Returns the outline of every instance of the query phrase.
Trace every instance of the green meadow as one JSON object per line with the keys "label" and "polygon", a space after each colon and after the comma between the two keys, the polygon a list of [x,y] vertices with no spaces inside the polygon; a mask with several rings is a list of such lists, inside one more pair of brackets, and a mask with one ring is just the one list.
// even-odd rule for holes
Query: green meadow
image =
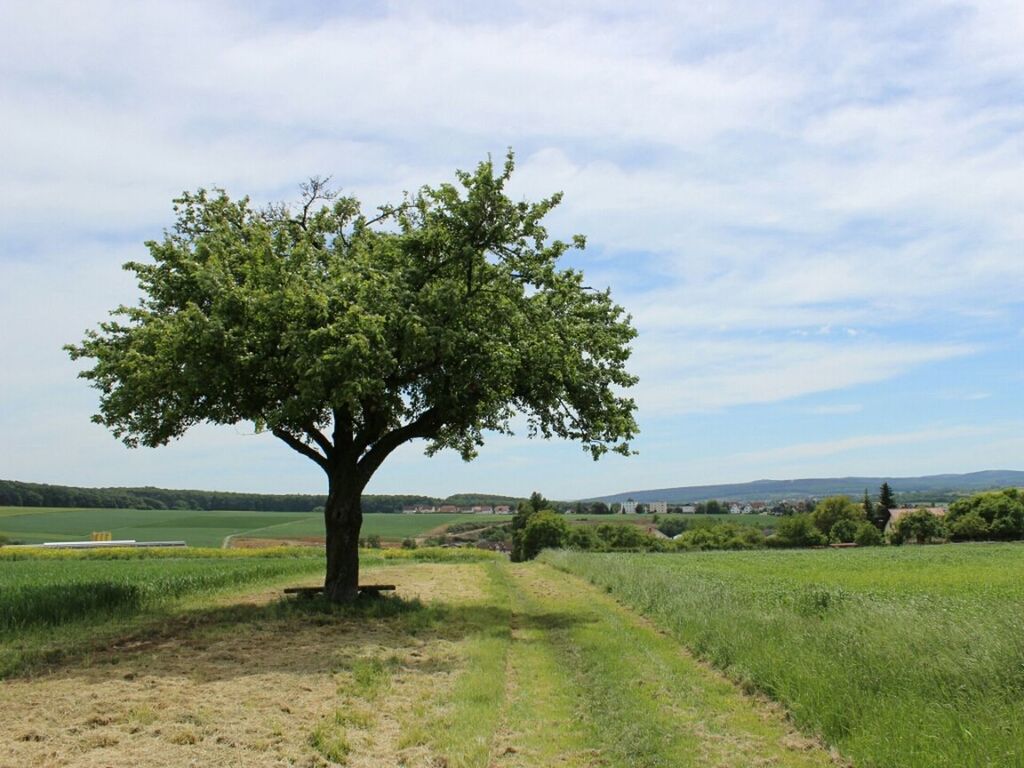
{"label": "green meadow", "polygon": [[[229,535],[259,538],[319,537],[324,535],[323,517],[318,513],[170,510],[98,509],[15,507],[0,507],[0,535],[12,540],[31,544],[44,542],[88,539],[92,531],[110,531],[114,539],[133,539],[141,541],[185,540],[190,546],[211,547],[221,546]],[[510,516],[473,514],[443,514],[411,515],[374,513],[364,515],[362,536],[378,535],[385,540],[399,540],[422,535],[437,527],[458,521],[478,520],[483,523],[506,521]]]}
{"label": "green meadow", "polygon": [[803,551],[712,552],[669,555],[593,554],[549,551],[544,562],[580,576],[651,619],[677,639],[751,691],[759,691],[782,703],[802,730],[819,735],[859,766],[934,768],[972,766],[1019,766],[1024,764],[1024,546],[1017,544],[965,544],[944,546]]}

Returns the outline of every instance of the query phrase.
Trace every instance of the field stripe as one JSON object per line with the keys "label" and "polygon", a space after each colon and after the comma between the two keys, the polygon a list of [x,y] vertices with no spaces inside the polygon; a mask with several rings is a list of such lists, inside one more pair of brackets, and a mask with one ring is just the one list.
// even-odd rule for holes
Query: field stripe
{"label": "field stripe", "polygon": [[595,749],[594,726],[583,709],[573,680],[552,642],[551,631],[564,621],[563,615],[547,611],[523,589],[516,588],[512,597],[511,641],[506,672],[507,697],[504,715],[489,765],[498,768],[525,768],[529,766],[559,766],[563,768],[582,768],[593,765],[599,752]]}
{"label": "field stripe", "polygon": [[431,730],[430,739],[432,748],[444,756],[444,765],[450,768],[483,768],[488,765],[505,700],[507,659],[511,637],[509,622],[510,614],[510,584],[507,574],[494,563],[486,566],[487,582],[483,585],[488,601],[465,613],[467,625],[461,629],[465,634],[463,641],[464,667],[448,696],[443,708],[444,714]]}

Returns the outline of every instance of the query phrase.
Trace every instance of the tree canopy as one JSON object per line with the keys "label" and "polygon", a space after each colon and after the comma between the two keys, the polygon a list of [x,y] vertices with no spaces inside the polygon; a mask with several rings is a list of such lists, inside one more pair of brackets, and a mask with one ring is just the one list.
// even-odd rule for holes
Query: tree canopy
{"label": "tree canopy", "polygon": [[[818,502],[811,514],[811,518],[820,532],[826,536],[830,535],[834,526],[841,521],[849,520],[854,523],[854,531],[856,527],[856,523],[864,519],[864,511],[852,502],[850,498],[844,495],[837,495],[825,498]],[[850,532],[844,529],[843,535]],[[850,538],[845,540],[852,540],[852,532]]]}
{"label": "tree canopy", "polygon": [[123,306],[68,352],[94,363],[80,374],[100,391],[99,413],[93,418],[130,446],[163,446],[197,424],[253,422],[320,466],[328,476],[328,586],[332,579],[332,549],[347,549],[346,592],[353,595],[360,492],[387,456],[406,441],[424,439],[429,453],[450,447],[471,460],[488,431],[509,433],[514,416],[524,417],[530,435],[575,439],[596,458],[610,450],[628,454],[636,428],[634,402],[622,393],[637,380],[625,369],[635,332],[625,311],[613,302],[608,290],[591,290],[578,270],[559,267],[559,259],[571,248],[584,248],[583,237],[550,241],[542,219],[561,201],[558,194],[538,202],[514,201],[504,193],[514,167],[511,152],[502,167],[483,161],[474,172],[457,172],[457,182],[423,188],[367,217],[355,198],[335,196],[320,179],[305,185],[300,205],[256,208],[248,198],[232,199],[223,190],[188,192],[175,201],[176,224],[161,239],[147,242],[152,261],[127,263],[143,291],[137,306]]}

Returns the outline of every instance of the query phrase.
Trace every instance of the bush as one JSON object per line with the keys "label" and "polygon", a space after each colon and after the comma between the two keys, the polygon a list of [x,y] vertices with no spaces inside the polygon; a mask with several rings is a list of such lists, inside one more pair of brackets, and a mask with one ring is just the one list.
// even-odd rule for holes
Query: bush
{"label": "bush", "polygon": [[877,546],[883,544],[883,537],[881,531],[873,523],[865,521],[858,526],[853,540],[859,546]]}
{"label": "bush", "polygon": [[661,542],[636,525],[630,524],[603,524],[597,527],[596,535],[608,549],[638,549],[661,550]]}
{"label": "bush", "polygon": [[972,510],[952,520],[948,525],[951,538],[955,541],[983,540],[989,537],[990,533],[989,525],[977,510]]}
{"label": "bush", "polygon": [[713,526],[699,527],[685,532],[676,539],[677,548],[685,550],[744,550],[762,548],[765,543],[765,539],[761,531],[751,526],[743,526],[732,523],[724,523]]}
{"label": "bush", "polygon": [[413,538],[408,537],[403,540],[401,545],[403,549],[412,550],[417,548],[417,541]]}
{"label": "bush", "polygon": [[560,515],[552,511],[542,511],[532,515],[523,530],[522,543],[522,557],[527,560],[532,559],[544,549],[549,548],[563,548],[569,533],[569,526]]}
{"label": "bush", "polygon": [[841,521],[848,520],[857,523],[864,519],[864,513],[862,508],[854,504],[848,496],[839,495],[825,498],[818,503],[811,514],[812,521],[822,534],[829,535],[836,524]]}
{"label": "bush", "polygon": [[601,550],[606,548],[604,542],[599,539],[594,528],[586,525],[575,525],[570,528],[568,535],[565,541],[565,546],[570,549],[588,551]]}
{"label": "bush", "polygon": [[822,546],[827,544],[827,539],[818,529],[814,523],[810,514],[795,514],[781,519],[776,527],[774,534],[766,539],[766,544],[771,547],[784,548]]}
{"label": "bush", "polygon": [[[947,518],[950,531],[958,540],[994,538],[999,539],[1018,539],[1024,537],[1024,498],[1018,489],[1012,488],[999,491],[979,493],[967,499],[960,500],[951,505]],[[971,514],[976,516],[969,521],[960,523]],[[978,519],[985,525],[979,525]]]}
{"label": "bush", "polygon": [[829,533],[829,541],[835,543],[850,543],[854,541],[859,529],[858,524],[851,519],[841,519],[832,526]]}
{"label": "bush", "polygon": [[902,544],[908,541],[913,540],[920,544],[924,544],[934,539],[946,537],[947,531],[943,520],[939,517],[924,509],[920,509],[910,513],[898,520],[892,535],[892,541],[896,544]]}

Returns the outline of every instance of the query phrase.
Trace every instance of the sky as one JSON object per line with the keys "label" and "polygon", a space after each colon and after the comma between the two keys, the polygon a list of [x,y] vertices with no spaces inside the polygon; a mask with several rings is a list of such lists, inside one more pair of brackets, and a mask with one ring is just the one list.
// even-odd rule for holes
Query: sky
{"label": "sky", "polygon": [[510,194],[532,200],[563,190],[565,202],[549,217],[552,236],[587,235],[588,249],[567,258],[629,311],[638,330],[631,360],[640,428],[636,456],[592,459],[575,444],[493,435],[472,464],[451,453],[425,458],[422,443],[400,448],[377,473],[367,492],[445,494],[468,491],[576,498],[655,487],[838,475],[898,476],[1024,467],[1024,4],[1017,2],[784,3],[562,2],[104,3],[3,3],[0,9],[0,232],[0,478],[90,486],[133,485],[273,492],[323,492],[321,470],[250,424],[201,426],[166,448],[129,450],[90,419],[98,400],[61,348],[138,294],[122,263],[147,256],[143,243],[172,223],[171,200],[184,190],[216,186],[261,202],[295,200],[301,181],[322,174],[370,208],[514,149],[518,163]]}

